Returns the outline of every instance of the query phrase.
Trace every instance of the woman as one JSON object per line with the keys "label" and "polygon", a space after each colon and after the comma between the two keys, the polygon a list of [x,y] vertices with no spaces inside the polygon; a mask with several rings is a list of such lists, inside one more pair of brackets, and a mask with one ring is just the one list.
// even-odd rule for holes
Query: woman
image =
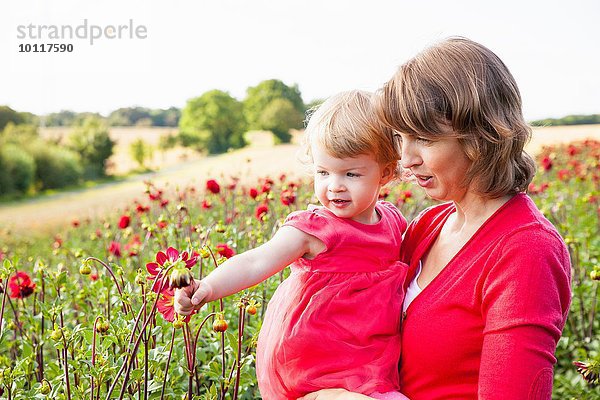
{"label": "woman", "polygon": [[[513,77],[499,58],[484,46],[464,38],[451,38],[431,47],[404,64],[381,91],[381,118],[398,133],[402,148],[401,165],[432,199],[445,202],[422,212],[410,225],[404,239],[402,259],[410,265],[402,326],[402,353],[400,361],[401,391],[411,399],[551,399],[554,353],[567,316],[570,300],[570,263],[567,249],[556,230],[543,216],[525,192],[535,172],[534,162],[522,149],[532,133],[522,117],[521,98]],[[369,398],[339,389],[314,392],[302,399],[362,399]]]}

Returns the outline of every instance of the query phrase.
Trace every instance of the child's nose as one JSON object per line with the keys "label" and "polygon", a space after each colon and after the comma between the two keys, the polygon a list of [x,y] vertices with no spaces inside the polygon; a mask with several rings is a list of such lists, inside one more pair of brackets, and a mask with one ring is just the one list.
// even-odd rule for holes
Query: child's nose
{"label": "child's nose", "polygon": [[345,187],[340,180],[336,179],[332,179],[329,184],[328,187],[328,191],[335,193],[344,191],[345,189]]}

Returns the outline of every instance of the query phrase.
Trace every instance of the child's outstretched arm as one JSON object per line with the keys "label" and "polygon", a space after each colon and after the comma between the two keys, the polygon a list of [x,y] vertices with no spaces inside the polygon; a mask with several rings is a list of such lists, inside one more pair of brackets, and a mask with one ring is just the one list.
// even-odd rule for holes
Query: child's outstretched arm
{"label": "child's outstretched arm", "polygon": [[268,242],[256,248],[232,257],[214,270],[204,280],[194,280],[190,286],[176,290],[174,300],[174,308],[178,314],[187,315],[207,303],[230,295],[257,284],[285,268],[299,258],[306,255],[313,257],[325,249],[325,245],[317,238],[291,226],[283,226]]}

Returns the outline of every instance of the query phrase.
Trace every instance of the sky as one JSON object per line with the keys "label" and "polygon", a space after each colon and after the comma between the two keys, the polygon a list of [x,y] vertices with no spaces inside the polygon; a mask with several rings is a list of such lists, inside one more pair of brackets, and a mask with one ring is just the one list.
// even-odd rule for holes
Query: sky
{"label": "sky", "polygon": [[[600,113],[600,2],[596,0],[540,1],[386,0],[231,0],[173,1],[7,0],[0,4],[0,105],[7,105],[17,110],[42,114],[64,110],[100,112],[105,115],[120,107],[138,106],[152,108],[185,107],[186,101],[212,89],[223,90],[242,100],[247,88],[267,79],[280,79],[289,85],[297,84],[306,102],[350,89],[376,90],[393,75],[397,67],[429,45],[450,36],[465,36],[489,47],[506,63],[518,83],[523,99],[525,117],[529,120],[573,114]],[[73,52],[42,53],[19,52],[19,46],[42,44],[73,44]],[[50,29],[42,25],[63,29],[66,38],[50,37]],[[102,36],[90,44],[91,25],[103,30]],[[81,26],[79,37],[68,38],[69,30]],[[106,38],[117,35],[119,25],[128,25],[121,32],[121,38]],[[130,38],[131,25],[140,34]]]}

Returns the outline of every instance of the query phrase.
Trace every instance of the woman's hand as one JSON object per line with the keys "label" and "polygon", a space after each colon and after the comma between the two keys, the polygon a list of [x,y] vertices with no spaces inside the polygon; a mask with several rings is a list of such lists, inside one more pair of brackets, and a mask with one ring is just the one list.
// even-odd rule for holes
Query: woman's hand
{"label": "woman's hand", "polygon": [[350,392],[344,389],[325,389],[310,393],[298,399],[299,400],[358,400],[373,399],[370,397],[366,396],[356,393]]}

